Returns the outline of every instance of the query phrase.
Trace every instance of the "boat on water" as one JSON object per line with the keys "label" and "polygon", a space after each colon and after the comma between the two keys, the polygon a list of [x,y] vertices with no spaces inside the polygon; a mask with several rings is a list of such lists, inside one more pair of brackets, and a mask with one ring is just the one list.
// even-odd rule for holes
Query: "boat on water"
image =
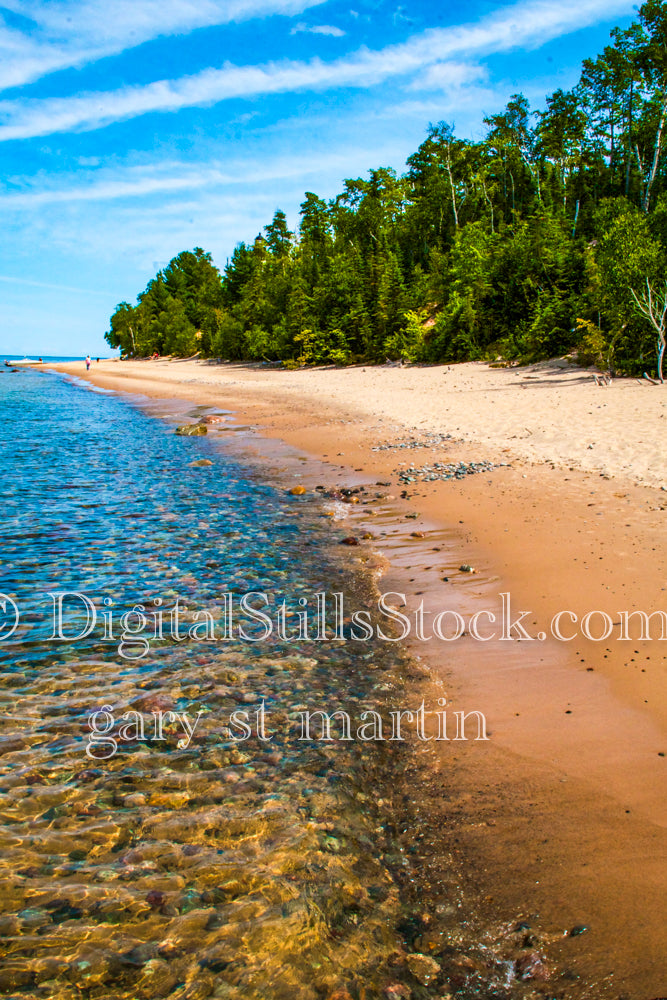
{"label": "boat on water", "polygon": [[38,360],[26,358],[19,360],[5,360],[4,364],[8,367],[13,367],[27,365],[39,365],[43,364],[42,358],[36,359]]}

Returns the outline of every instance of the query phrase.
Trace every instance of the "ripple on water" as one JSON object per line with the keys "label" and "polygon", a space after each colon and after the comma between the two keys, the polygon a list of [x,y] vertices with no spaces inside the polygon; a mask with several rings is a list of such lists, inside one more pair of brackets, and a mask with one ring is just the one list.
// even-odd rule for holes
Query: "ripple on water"
{"label": "ripple on water", "polygon": [[[460,881],[454,861],[429,823],[429,795],[442,795],[439,779],[415,790],[418,769],[407,745],[378,743],[299,741],[294,723],[301,708],[344,708],[356,719],[365,707],[385,713],[405,703],[406,682],[400,652],[391,644],[298,641],[156,642],[140,660],[120,657],[116,623],[113,641],[103,642],[99,628],[78,642],[51,643],[50,591],[81,591],[115,619],[138,602],[151,609],[180,600],[190,611],[206,608],[219,618],[225,593],[266,592],[274,609],[284,597],[290,607],[320,591],[345,592],[350,606],[368,605],[374,595],[370,575],[352,577],[338,546],[330,546],[331,518],[317,518],[317,507],[276,491],[224,456],[204,437],[182,437],[113,396],[92,393],[52,376],[25,371],[0,385],[4,432],[0,437],[0,592],[15,596],[23,615],[13,641],[0,644],[0,993],[32,1000],[129,1000],[221,998],[228,1000],[425,1000],[432,996],[516,998],[535,995],[513,953],[523,945],[501,928],[494,936],[459,917]],[[115,715],[202,714],[188,750],[177,721],[167,719],[161,732],[135,729],[108,759],[88,758],[89,714],[105,705]],[[232,710],[254,711],[264,699],[271,740],[232,741],[227,727]],[[81,627],[71,615],[66,628]]]}
{"label": "ripple on water", "polygon": [[[286,499],[217,454],[205,441],[181,438],[115,398],[92,395],[66,382],[29,373],[2,389],[7,433],[3,438],[1,591],[14,595],[25,612],[16,642],[3,647],[0,665],[0,992],[61,998],[76,997],[322,997],[341,987],[379,989],[397,948],[398,892],[382,859],[383,841],[369,788],[383,768],[379,753],[299,742],[290,723],[299,705],[361,704],[370,692],[367,663],[340,644],[230,643],[214,646],[159,642],[145,660],[125,661],[96,634],[75,644],[50,644],[49,590],[79,590],[90,596],[101,611],[103,597],[112,598],[117,613],[155,596],[219,610],[221,591],[263,590],[292,602],[331,583],[332,571],[318,551],[327,541],[327,525],[303,518]],[[194,750],[179,750],[177,726],[165,726],[164,741],[136,738],[107,760],[90,760],[85,753],[88,713],[107,704],[117,717],[127,711],[202,712]],[[226,727],[231,710],[264,697],[274,738],[234,744]],[[214,463],[210,468],[190,465],[202,457]]]}

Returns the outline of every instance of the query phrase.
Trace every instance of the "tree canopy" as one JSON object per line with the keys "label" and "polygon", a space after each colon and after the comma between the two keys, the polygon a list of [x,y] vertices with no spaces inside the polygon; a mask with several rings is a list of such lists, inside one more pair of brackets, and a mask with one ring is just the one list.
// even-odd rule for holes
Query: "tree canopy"
{"label": "tree canopy", "polygon": [[350,363],[400,358],[412,361],[452,361],[483,358],[533,360],[577,350],[625,373],[639,372],[656,363],[655,330],[637,305],[637,295],[648,282],[663,283],[667,253],[667,6],[660,0],[646,0],[629,29],[614,29],[602,54],[584,61],[578,84],[571,91],[557,90],[546,98],[544,110],[533,111],[523,94],[514,94],[503,110],[484,119],[486,137],[476,142],[458,138],[451,122],[430,123],[419,149],[408,158],[404,175],[384,166],[370,171],[368,178],[346,179],[341,193],[327,202],[310,191],[304,195],[297,232],[290,232],[285,214],[279,210],[252,243],[239,242],[221,274],[203,249],[182,252],[151,280],[134,305],[123,301],[112,315],[107,341],[128,355],[195,354],[234,360],[281,360],[289,364]]}

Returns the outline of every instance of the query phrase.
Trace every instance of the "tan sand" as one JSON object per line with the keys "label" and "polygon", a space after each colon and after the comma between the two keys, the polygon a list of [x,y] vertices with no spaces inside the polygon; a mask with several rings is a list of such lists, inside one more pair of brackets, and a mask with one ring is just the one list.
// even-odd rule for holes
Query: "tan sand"
{"label": "tan sand", "polygon": [[[375,549],[391,561],[380,588],[405,593],[412,609],[421,598],[433,609],[454,608],[466,616],[481,609],[499,611],[499,593],[510,592],[513,609],[533,611],[525,621],[535,634],[559,611],[606,611],[616,623],[620,612],[667,610],[666,495],[658,488],[667,482],[664,429],[667,389],[629,380],[598,388],[591,373],[554,364],[521,369],[493,369],[479,363],[448,367],[288,371],[187,361],[94,363],[89,379],[96,384],[133,393],[218,406],[318,460],[311,466],[284,458],[282,476],[309,484],[388,481],[394,497],[402,490],[395,474],[401,463],[488,459],[513,465],[459,481],[410,484],[408,500],[372,518],[373,507],[351,512],[343,533],[373,532]],[[492,740],[425,747],[414,791],[428,797],[428,816],[443,829],[442,851],[461,850],[476,866],[480,900],[505,919],[539,913],[541,925],[560,935],[571,924],[586,923],[592,930],[578,939],[564,938],[560,956],[573,970],[598,977],[595,996],[664,996],[664,933],[667,892],[667,757],[667,679],[664,646],[658,639],[621,642],[615,632],[608,641],[476,642],[469,637],[455,643],[414,642],[412,648],[431,670],[430,700],[445,694],[453,708],[485,712]],[[456,440],[416,450],[372,450],[377,444],[424,437],[427,432],[453,435]],[[83,364],[60,367],[85,378]],[[462,562],[474,566],[474,575],[458,571]]]}
{"label": "tan sand", "polygon": [[483,363],[425,367],[378,367],[284,371],[234,365],[215,366],[195,361],[105,362],[93,366],[93,376],[113,373],[130,384],[158,375],[160,381],[188,389],[199,386],[255,396],[274,392],[297,403],[311,401],[374,421],[382,420],[425,431],[444,433],[488,446],[495,453],[508,446],[516,457],[627,478],[632,481],[660,487],[667,484],[667,452],[662,448],[667,420],[667,389],[634,379],[615,380],[610,386],[597,386],[592,372],[560,361],[519,368],[494,369]]}

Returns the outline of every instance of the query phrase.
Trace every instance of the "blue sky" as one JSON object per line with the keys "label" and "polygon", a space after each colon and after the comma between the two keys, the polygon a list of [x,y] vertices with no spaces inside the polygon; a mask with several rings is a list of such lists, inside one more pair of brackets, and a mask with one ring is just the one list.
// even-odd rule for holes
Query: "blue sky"
{"label": "blue sky", "polygon": [[515,3],[354,0],[9,0],[0,0],[0,352],[43,354],[105,354],[104,332],[117,302],[134,299],[155,272],[179,251],[202,245],[221,268],[239,240],[252,240],[280,206],[294,225],[306,189],[328,198],[339,192],[343,178],[364,176],[371,167],[391,166],[401,172],[408,155],[420,145],[429,121],[451,120],[462,137],[482,137],[482,117],[500,111],[511,94],[521,89],[537,108],[549,92],[576,83],[582,59],[601,51],[614,24],[628,25],[637,6],[620,0],[521,0]]}

